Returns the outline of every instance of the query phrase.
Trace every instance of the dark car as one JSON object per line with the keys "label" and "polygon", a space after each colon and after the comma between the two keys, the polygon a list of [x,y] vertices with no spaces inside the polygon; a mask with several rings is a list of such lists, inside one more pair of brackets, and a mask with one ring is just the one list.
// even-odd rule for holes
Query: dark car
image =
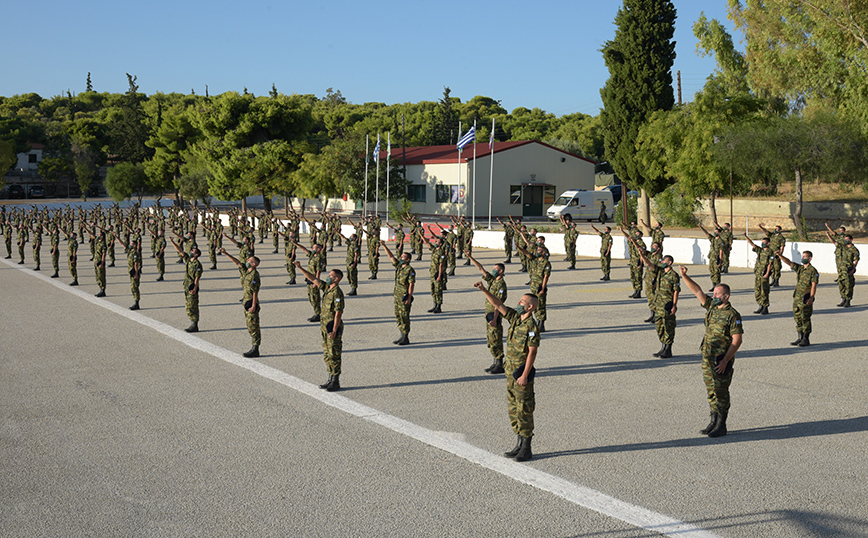
{"label": "dark car", "polygon": [[29,193],[30,198],[45,198],[45,190],[43,186],[37,186],[31,186]]}
{"label": "dark car", "polygon": [[20,185],[10,185],[8,191],[8,197],[11,199],[25,199],[25,193],[23,187]]}

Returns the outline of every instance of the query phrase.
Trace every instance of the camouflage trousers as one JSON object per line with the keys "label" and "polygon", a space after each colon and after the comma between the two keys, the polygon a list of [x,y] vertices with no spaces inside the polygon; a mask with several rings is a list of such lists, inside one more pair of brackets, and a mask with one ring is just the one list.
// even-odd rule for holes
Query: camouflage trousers
{"label": "camouflage trousers", "polygon": [[130,283],[131,293],[134,301],[138,302],[140,299],[140,273],[136,273],[138,274],[134,277],[130,277]]}
{"label": "camouflage trousers", "polygon": [[576,242],[565,244],[566,255],[567,259],[571,264],[575,264],[576,260]]}
{"label": "camouflage trousers", "polygon": [[396,237],[395,250],[395,254],[396,258],[400,258],[402,256],[404,249],[404,242],[402,237],[399,241]]}
{"label": "camouflage trousers", "polygon": [[531,293],[536,294],[539,300],[539,305],[537,309],[534,313],[534,317],[540,322],[546,321],[547,317],[547,311],[546,307],[547,299],[547,289],[542,291],[541,283],[537,283],[531,282]]}
{"label": "camouflage trousers", "polygon": [[315,315],[320,315],[321,311],[321,296],[319,288],[317,288],[311,285],[307,285],[307,289],[309,301],[313,309]]}
{"label": "camouflage trousers", "polygon": [[38,242],[35,247],[34,245],[33,252],[33,260],[36,266],[36,267],[40,267],[41,258],[40,253],[41,255],[41,249],[39,245],[38,247]]}
{"label": "camouflage trousers", "polygon": [[346,269],[347,278],[351,288],[355,290],[358,286],[358,270],[357,265],[347,264]]}
{"label": "camouflage trousers", "polygon": [[630,267],[630,277],[632,285],[634,290],[641,290],[643,281],[644,266],[639,263],[635,263],[631,262]]}
{"label": "camouflage trousers", "polygon": [[51,253],[51,255],[52,265],[55,273],[59,273],[59,249],[58,249]]}
{"label": "camouflage trousers", "polygon": [[796,298],[793,305],[793,312],[797,330],[798,333],[803,333],[807,335],[811,334],[812,328],[811,318],[813,311],[813,305],[805,305],[802,298]]}
{"label": "camouflage trousers", "polygon": [[755,275],[755,299],[758,305],[761,306],[768,307],[770,304],[769,298],[770,294],[770,285],[769,278],[759,275]]}
{"label": "camouflage trousers", "polygon": [[602,273],[605,275],[609,275],[611,266],[611,255],[601,255],[600,260]]}
{"label": "camouflage trousers", "polygon": [[512,257],[513,249],[513,241],[511,237],[505,237],[504,242],[504,252],[507,258],[511,258]]}
{"label": "camouflage trousers", "polygon": [[435,304],[443,304],[443,286],[446,282],[445,274],[441,276],[441,280],[439,282],[433,278],[431,280],[431,292],[432,298]]}
{"label": "camouflage trousers", "polygon": [[646,271],[644,279],[644,288],[646,295],[649,307],[652,310],[654,310],[653,306],[655,301],[657,288],[656,281],[655,277],[653,276],[653,272],[649,270],[650,271]]}
{"label": "camouflage trousers", "polygon": [[782,262],[778,256],[774,256],[772,264],[772,269],[770,277],[774,280],[779,280],[781,276]]}
{"label": "camouflage trousers", "polygon": [[455,270],[456,265],[456,254],[454,250],[449,250],[447,254],[447,265],[450,272]]}
{"label": "camouflage trousers", "polygon": [[24,244],[23,242],[18,244],[18,251],[20,259],[23,262],[25,259],[25,249]]}
{"label": "camouflage trousers", "polygon": [[722,271],[728,271],[730,263],[730,248],[724,248],[723,253],[721,257],[721,267]]}
{"label": "camouflage trousers", "polygon": [[212,243],[210,243],[208,248],[209,254],[209,261],[211,262],[212,266],[216,266],[217,262],[217,255],[216,257],[217,248],[216,244]]}
{"label": "camouflage trousers", "polygon": [[250,312],[245,309],[245,315],[247,328],[252,340],[252,345],[257,346],[261,345],[261,340],[260,317],[259,312]]}
{"label": "camouflage trousers", "polygon": [[291,279],[295,279],[296,277],[296,270],[295,266],[291,260],[290,262],[290,257],[286,255],[286,268],[288,275]]}
{"label": "camouflage trousers", "polygon": [[663,308],[660,308],[655,311],[655,326],[659,340],[663,344],[673,344],[674,342],[676,325],[677,325],[676,316],[666,313]]}
{"label": "camouflage trousers", "polygon": [[523,267],[527,268],[528,263],[528,259],[526,255],[519,251],[519,255],[521,263]]}
{"label": "camouflage trousers", "polygon": [[515,370],[521,366],[523,362],[509,362],[505,366],[507,381],[507,389],[508,411],[511,426],[514,432],[522,437],[529,438],[533,436],[534,423],[533,416],[535,408],[535,402],[534,381],[530,381],[524,386],[519,385],[515,380],[513,374]]}
{"label": "camouflage trousers", "polygon": [[116,259],[114,244],[112,243],[111,242],[107,249],[108,255],[108,257],[110,261],[110,263],[115,263]]}
{"label": "camouflage trousers", "polygon": [[276,234],[273,234],[273,242],[272,240],[273,246],[273,250],[278,252],[279,248],[279,234],[274,233]]}
{"label": "camouflage trousers", "polygon": [[323,341],[323,355],[329,375],[341,375],[342,340],[342,329],[339,330],[334,339],[328,337],[326,326],[323,322],[321,325],[321,330]]}
{"label": "camouflage trousers", "polygon": [[837,280],[840,294],[843,299],[852,300],[855,283],[855,276],[848,274],[848,266],[842,269],[844,270],[839,270]]}
{"label": "camouflage trousers", "polygon": [[11,236],[7,236],[5,240],[6,251],[8,257],[11,257],[12,251],[11,246],[12,242],[11,240]]}
{"label": "camouflage trousers", "polygon": [[503,334],[503,325],[500,317],[499,316],[497,325],[493,327],[486,321],[487,342],[488,348],[494,359],[498,359],[502,360],[504,357]]}
{"label": "camouflage trousers", "polygon": [[156,266],[159,276],[163,276],[165,272],[165,254],[161,255],[163,256],[157,256],[156,259]]}
{"label": "camouflage trousers", "polygon": [[368,259],[369,269],[372,274],[377,274],[379,266],[379,254],[372,250],[370,250],[368,254]]}
{"label": "camouflage trousers", "polygon": [[68,264],[70,275],[72,276],[73,280],[77,280],[77,259],[75,258],[70,258],[72,257],[68,258]]}
{"label": "camouflage trousers", "polygon": [[106,288],[106,269],[104,263],[101,267],[97,262],[94,265],[96,281],[100,289],[103,290]]}
{"label": "camouflage trousers", "polygon": [[716,285],[720,284],[721,280],[721,271],[720,262],[719,258],[710,258],[708,266],[709,268],[710,278],[713,284]]}
{"label": "camouflage trousers", "polygon": [[399,331],[403,334],[409,334],[411,322],[410,321],[410,314],[412,305],[405,305],[402,300],[403,296],[396,296],[394,298],[395,315]]}
{"label": "camouflage trousers", "polygon": [[732,379],[734,368],[730,369],[729,373],[724,375],[720,375],[713,371],[712,365],[713,357],[703,355],[702,364],[703,379],[707,390],[707,398],[711,411],[726,415],[730,407],[730,396],[729,389]]}
{"label": "camouflage trousers", "polygon": [[199,298],[198,294],[192,294],[189,290],[189,284],[185,283],[185,307],[186,313],[191,322],[198,323],[199,319]]}

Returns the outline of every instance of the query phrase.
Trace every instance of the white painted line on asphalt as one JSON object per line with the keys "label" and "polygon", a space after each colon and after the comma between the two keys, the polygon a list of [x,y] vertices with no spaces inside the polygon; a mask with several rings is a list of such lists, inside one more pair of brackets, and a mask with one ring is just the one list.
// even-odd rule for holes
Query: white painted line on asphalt
{"label": "white painted line on asphalt", "polygon": [[185,345],[278,383],[356,417],[373,422],[393,431],[442,450],[522,483],[553,494],[574,504],[649,531],[673,538],[717,538],[716,534],[653,511],[621,501],[615,498],[484,450],[463,441],[455,439],[361,404],[339,394],[326,392],[314,385],[284,372],[247,358],[168,325],[95,296],[87,292],[4,259],[7,264],[94,304],[154,330]]}

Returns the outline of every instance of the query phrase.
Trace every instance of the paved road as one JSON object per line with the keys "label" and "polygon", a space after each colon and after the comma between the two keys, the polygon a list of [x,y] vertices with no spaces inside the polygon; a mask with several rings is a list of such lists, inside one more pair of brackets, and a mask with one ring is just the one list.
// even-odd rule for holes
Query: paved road
{"label": "paved road", "polygon": [[[442,315],[428,314],[427,260],[414,263],[419,275],[410,347],[396,348],[390,270],[371,282],[362,270],[360,296],[347,299],[343,391],[330,395],[313,387],[325,380],[318,325],[305,322],[311,311],[303,286],[288,287],[281,256],[263,254],[263,357],[247,362],[237,354],[249,348],[236,271],[224,260],[203,278],[201,333],[186,336],[181,266],[169,262],[166,282],[156,283],[151,259],[146,259],[141,312],[132,313],[126,268],[109,268],[108,299],[96,299],[92,271],[81,255],[80,288],[68,288],[68,275],[53,281],[25,266],[0,263],[0,318],[4,332],[0,364],[0,524],[4,536],[657,536],[868,536],[868,416],[863,379],[868,340],[864,334],[865,306],[858,288],[855,309],[837,309],[834,283],[821,280],[812,347],[798,350],[786,344],[795,337],[791,312],[791,274],[772,293],[772,316],[753,316],[752,274],[738,271],[725,280],[738,289],[732,301],[745,317],[745,343],[737,358],[729,436],[714,441],[696,433],[709,416],[698,363],[703,311],[684,288],[674,358],[664,361],[650,356],[660,346],[647,318],[646,302],[630,299],[627,266],[615,261],[612,282],[601,283],[597,260],[583,258],[574,272],[556,258],[550,296],[550,317],[538,360],[535,460],[521,465],[498,456],[515,441],[506,419],[504,378],[483,373],[488,363],[476,269],[461,266],[449,286]],[[513,305],[527,278],[511,264],[507,275]],[[499,252],[481,251],[477,254],[486,266],[503,258]],[[343,267],[344,251],[331,254],[329,266]],[[704,267],[690,270],[707,284]]]}

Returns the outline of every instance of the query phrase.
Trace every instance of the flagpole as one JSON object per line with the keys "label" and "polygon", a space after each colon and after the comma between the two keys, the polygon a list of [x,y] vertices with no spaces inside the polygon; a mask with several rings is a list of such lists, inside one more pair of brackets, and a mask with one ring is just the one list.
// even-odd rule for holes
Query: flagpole
{"label": "flagpole", "polygon": [[369,153],[369,138],[366,133],[365,166],[365,191],[364,198],[363,217],[367,219],[368,188],[368,167],[370,154]]}
{"label": "flagpole", "polygon": [[494,153],[493,149],[494,143],[495,119],[492,117],[492,128],[490,136],[490,173],[489,196],[489,209],[488,226],[489,232],[492,228],[492,209],[493,187],[493,177]]}
{"label": "flagpole", "polygon": [[375,214],[378,218],[379,214],[378,212],[379,192],[379,160],[380,135],[378,131],[378,136],[376,150],[376,165],[375,188]]}
{"label": "flagpole", "polygon": [[472,187],[472,217],[471,222],[472,228],[475,228],[475,201],[476,203],[475,194],[476,166],[476,138],[475,134],[476,128],[476,120],[474,120],[474,133],[473,156],[473,172]]}
{"label": "flagpole", "polygon": [[387,135],[387,165],[386,178],[387,182],[386,213],[386,223],[389,224],[389,214],[390,184],[390,167],[389,165],[390,161],[391,147],[390,136],[390,131]]}
{"label": "flagpole", "polygon": [[[461,155],[462,149],[459,143],[458,148],[458,163],[459,169],[458,184],[459,188],[458,195],[458,199],[459,205],[461,200],[461,171]],[[461,131],[463,126],[459,120],[459,127],[458,140],[460,141],[462,137]],[[460,204],[457,209],[459,218],[461,215],[461,209]]]}

